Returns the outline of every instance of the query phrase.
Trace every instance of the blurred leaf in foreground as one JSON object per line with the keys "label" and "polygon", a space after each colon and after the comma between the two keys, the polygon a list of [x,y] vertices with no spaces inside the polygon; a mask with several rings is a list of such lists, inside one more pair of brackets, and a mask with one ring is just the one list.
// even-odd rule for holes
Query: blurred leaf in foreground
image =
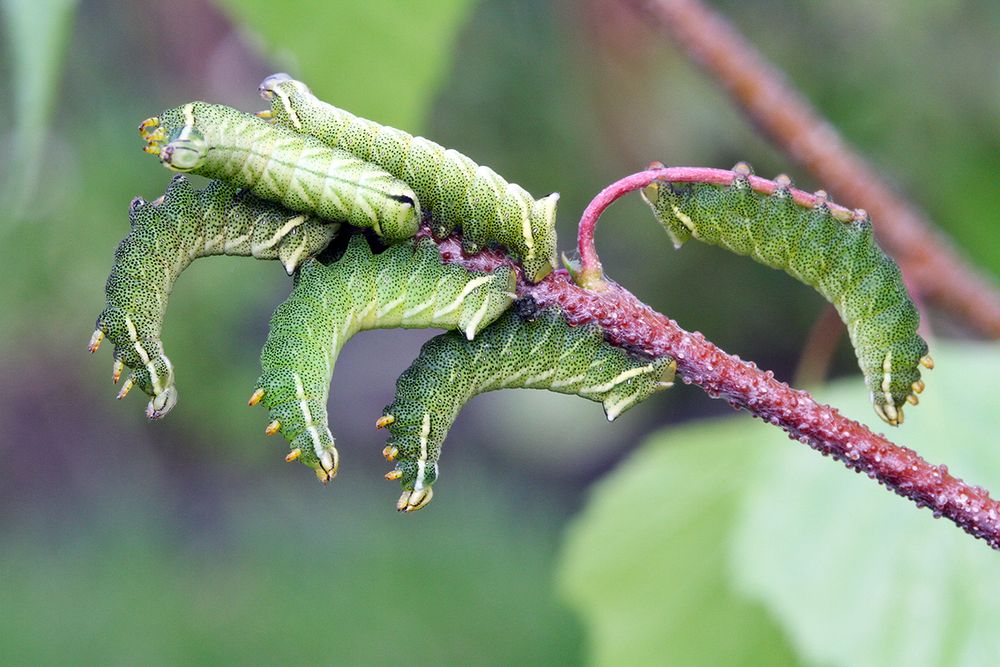
{"label": "blurred leaf in foreground", "polygon": [[572,607],[580,614],[588,631],[590,660],[597,665],[670,665],[703,664],[746,665],[795,664],[794,655],[776,624],[768,618],[762,607],[738,594],[727,578],[727,544],[743,486],[740,478],[754,455],[753,448],[736,447],[728,439],[739,426],[727,420],[706,426],[675,429],[652,440],[599,486],[586,509],[573,526],[562,560],[560,588]]}
{"label": "blurred leaf in foreground", "polygon": [[[758,429],[743,437],[743,446],[759,452],[752,472],[731,556],[732,571],[741,581],[740,588],[761,601],[779,619],[802,654],[821,664],[851,666],[905,664],[911,667],[994,664],[1000,653],[1000,572],[998,554],[945,521],[933,521],[927,510],[920,511],[861,476],[853,476],[801,447],[768,446],[779,439]],[[889,435],[934,462],[948,462],[953,474],[996,491],[1000,486],[1000,452],[995,448],[998,423],[996,379],[1000,372],[1000,346],[934,346],[936,368],[927,380],[928,388],[917,408],[908,408],[906,425]],[[824,393],[823,399],[851,414],[865,414],[865,397],[851,383]]]}
{"label": "blurred leaf in foreground", "polygon": [[[626,656],[631,664],[675,663],[788,664],[792,648],[809,665],[981,665],[1000,655],[1000,609],[998,555],[948,522],[938,522],[864,477],[846,474],[842,467],[791,441],[781,431],[743,417],[674,430],[654,438],[600,485],[572,531],[562,562],[561,589],[586,623],[596,664],[612,664]],[[1000,489],[1000,455],[992,449],[997,424],[996,395],[986,390],[1000,373],[1000,347],[934,344],[935,368],[919,407],[908,409],[906,424],[890,436],[933,461],[948,461],[957,476]],[[820,392],[819,399],[840,407],[846,414],[869,416],[867,398],[857,377]]]}

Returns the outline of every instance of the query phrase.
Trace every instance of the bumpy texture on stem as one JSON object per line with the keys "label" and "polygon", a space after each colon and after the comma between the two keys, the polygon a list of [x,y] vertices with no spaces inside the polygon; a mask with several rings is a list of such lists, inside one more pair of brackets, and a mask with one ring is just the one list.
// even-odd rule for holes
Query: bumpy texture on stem
{"label": "bumpy texture on stem", "polygon": [[633,354],[607,343],[597,325],[570,326],[556,308],[536,312],[532,301],[524,300],[470,341],[452,331],[433,338],[424,345],[416,361],[397,379],[395,401],[386,407],[378,425],[388,427],[391,438],[384,452],[388,460],[397,462],[393,476],[398,475],[404,492],[396,508],[403,512],[421,508],[430,498],[429,492],[438,475],[438,462],[445,437],[462,407],[477,394],[503,389],[516,388],[542,389],[579,396],[602,403],[609,422],[656,392],[673,386],[674,364],[668,357],[650,358]]}
{"label": "bumpy texture on stem", "polygon": [[725,19],[696,0],[630,0],[682,46],[684,50],[721,83],[737,103],[778,146],[807,169],[837,196],[866,208],[878,222],[874,231],[902,268],[904,275],[923,297],[949,311],[987,336],[1000,337],[1000,288],[971,268],[942,234],[936,231],[923,213],[903,197],[839,136],[834,128],[821,117],[809,103],[790,86],[780,71],[768,61]]}
{"label": "bumpy texture on stem", "polygon": [[505,266],[487,274],[443,263],[433,243],[426,238],[394,245],[375,255],[362,234],[352,236],[342,257],[328,266],[311,259],[301,267],[293,293],[275,310],[261,358],[262,373],[250,403],[264,402],[272,420],[266,432],[270,435],[280,431],[290,443],[289,460],[298,460],[314,469],[321,481],[326,482],[336,474],[339,459],[327,421],[327,406],[331,380],[340,350],[357,331],[381,328],[459,328],[469,340],[512,304],[515,279],[513,270]]}
{"label": "bumpy texture on stem", "polygon": [[[567,271],[559,270],[536,285],[519,282],[518,296],[533,298],[540,307],[558,306],[571,324],[597,323],[611,343],[649,355],[670,357],[676,361],[678,374],[684,382],[698,385],[712,397],[725,399],[735,408],[744,410],[786,431],[791,439],[796,439],[858,471],[863,472],[896,493],[915,502],[920,507],[931,507],[935,515],[946,517],[968,533],[987,542],[992,548],[1000,550],[1000,504],[981,487],[973,487],[949,474],[945,466],[932,465],[910,449],[898,446],[859,423],[842,416],[836,409],[817,403],[807,392],[796,390],[750,363],[726,353],[697,333],[689,333],[665,316],[652,310],[624,288],[606,280],[601,291],[584,289],[575,284]],[[510,262],[499,253],[485,252],[472,258],[464,258],[458,241],[446,239],[439,244],[443,259],[483,271]]]}
{"label": "bumpy texture on stem", "polygon": [[125,368],[132,369],[119,394],[122,399],[134,385],[151,397],[145,414],[151,419],[162,418],[178,401],[173,365],[165,354],[160,335],[169,296],[179,275],[196,258],[214,255],[251,256],[260,259],[279,259],[289,275],[307,258],[321,251],[336,234],[341,224],[326,222],[312,215],[298,214],[260,199],[231,185],[215,181],[201,191],[195,190],[185,176],[176,175],[163,196],[150,203],[138,197],[132,201],[129,213],[132,228],[116,249],[114,262],[106,286],[106,306],[97,319],[91,350],[96,351],[105,335],[115,345],[113,378],[116,384]]}

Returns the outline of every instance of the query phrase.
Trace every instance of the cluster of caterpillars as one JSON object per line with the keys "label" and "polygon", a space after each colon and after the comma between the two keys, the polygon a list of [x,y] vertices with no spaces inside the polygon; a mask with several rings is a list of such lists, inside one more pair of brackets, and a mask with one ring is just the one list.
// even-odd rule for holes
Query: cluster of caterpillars
{"label": "cluster of caterpillars", "polygon": [[[520,265],[527,281],[538,282],[555,267],[555,194],[536,201],[529,193],[462,155],[427,140],[360,119],[317,100],[302,83],[279,74],[266,79],[259,89],[272,108],[253,116],[222,105],[191,102],[140,123],[146,151],[177,173],[164,195],[151,203],[136,197],[130,208],[131,230],[118,247],[90,350],[95,351],[106,336],[115,345],[114,382],[128,369],[119,399],[136,386],[150,396],[147,417],[160,419],[178,403],[174,370],[159,338],[168,297],[178,275],[197,257],[224,254],[279,260],[295,281],[291,295],[275,310],[261,357],[262,372],[249,402],[269,409],[268,435],[281,434],[290,442],[286,460],[306,463],[325,484],[336,475],[340,460],[326,416],[330,385],[339,350],[357,332],[381,327],[440,328],[451,331],[430,341],[397,384],[397,397],[376,424],[389,427],[392,440],[382,453],[397,466],[385,477],[400,480],[403,492],[396,506],[401,511],[419,510],[431,500],[442,442],[462,405],[477,394],[500,388],[528,387],[572,393],[603,403],[609,420],[672,382],[675,366],[669,358],[650,359],[609,344],[595,326],[571,327],[560,313],[512,307],[516,297],[516,270],[505,266],[486,274],[443,262],[434,240],[416,233],[426,224],[439,239],[460,232],[464,251],[471,255],[489,246],[503,248]],[[195,190],[183,172],[215,179],[204,190]]]}
{"label": "cluster of caterpillars", "polygon": [[[431,340],[397,382],[395,399],[375,425],[391,434],[382,455],[396,466],[385,477],[402,483],[399,511],[419,510],[431,500],[442,443],[463,404],[479,393],[506,388],[535,388],[573,394],[602,403],[609,421],[654,393],[672,385],[676,364],[670,358],[649,358],[610,344],[596,325],[571,326],[558,308],[536,309],[528,297],[515,304],[517,272],[530,284],[546,278],[556,264],[556,193],[539,199],[463,155],[428,140],[365,120],[317,99],[304,84],[281,74],[266,78],[259,89],[271,108],[254,115],[219,105],[192,101],[139,124],[146,150],[177,174],[164,195],[151,202],[136,197],[130,207],[131,230],[118,246],[90,349],[94,353],[106,336],[114,345],[114,382],[128,370],[119,399],[136,386],[148,395],[147,417],[160,419],[177,404],[175,373],[159,337],[168,297],[179,274],[196,258],[224,254],[279,260],[295,283],[291,295],[275,310],[261,358],[262,372],[248,403],[269,409],[268,436],[280,433],[290,442],[286,460],[306,463],[325,484],[336,475],[340,459],[327,420],[327,403],[335,362],[344,343],[358,331],[387,327],[441,328],[449,331]],[[932,368],[926,342],[916,333],[920,318],[904,287],[898,267],[874,242],[866,213],[834,207],[823,192],[810,195],[792,189],[788,177],[763,182],[741,163],[719,183],[654,181],[642,194],[677,246],[693,237],[750,257],[813,286],[836,307],[847,326],[878,415],[893,426],[903,422],[903,403],[916,404],[923,385],[919,367]],[[486,274],[443,262],[435,241],[458,233],[466,255],[491,247],[505,250],[519,269],[504,266]],[[194,189],[183,172],[214,179],[203,191]]]}

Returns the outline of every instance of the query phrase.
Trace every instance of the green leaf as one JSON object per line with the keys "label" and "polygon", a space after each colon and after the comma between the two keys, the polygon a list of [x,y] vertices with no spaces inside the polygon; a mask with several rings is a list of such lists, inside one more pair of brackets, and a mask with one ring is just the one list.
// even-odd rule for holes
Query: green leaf
{"label": "green leaf", "polygon": [[797,664],[785,637],[760,606],[740,595],[728,580],[728,537],[743,486],[742,473],[755,454],[752,448],[734,448],[728,438],[734,426],[728,422],[677,429],[652,439],[623,466],[598,486],[583,514],[574,523],[561,561],[560,588],[565,598],[582,617],[589,634],[592,665],[678,665],[697,664],[750,665]]}
{"label": "green leaf", "polygon": [[221,0],[220,4],[235,22],[248,28],[263,40],[265,51],[297,78],[307,83],[320,98],[364,117],[411,131],[420,126],[450,62],[450,53],[458,31],[474,4],[473,0],[420,0],[402,3],[391,0],[369,0],[353,3],[327,2],[279,3],[267,0]]}
{"label": "green leaf", "polygon": [[[947,521],[934,521],[929,510],[917,511],[911,503],[892,495],[863,476],[852,475],[802,447],[787,447],[781,435],[755,431],[741,434],[742,445],[760,453],[751,477],[731,556],[732,567],[744,591],[763,602],[781,622],[803,655],[820,664],[852,666],[905,664],[911,667],[994,664],[1000,653],[1000,558],[981,541],[974,540]],[[948,463],[953,474],[996,491],[1000,486],[1000,452],[996,448],[997,416],[996,379],[1000,373],[1000,346],[933,345],[936,368],[927,378],[927,390],[917,408],[907,408],[906,424],[888,435],[936,463]],[[841,383],[821,397],[851,414],[868,415],[868,408],[856,382]]]}
{"label": "green leaf", "polygon": [[0,6],[8,52],[11,82],[7,88],[13,95],[13,146],[4,160],[9,170],[4,176],[3,199],[13,204],[13,210],[6,211],[7,216],[22,217],[35,189],[41,172],[41,162],[47,129],[52,113],[64,61],[64,56],[77,4],[76,0],[4,0]]}
{"label": "green leaf", "polygon": [[[654,438],[601,484],[573,528],[562,562],[562,590],[587,624],[596,664],[731,664],[740,659],[749,664],[787,664],[792,650],[805,663],[839,666],[892,665],[991,665],[1000,653],[1000,571],[997,554],[947,521],[935,521],[930,513],[793,441],[776,429],[744,416],[676,429]],[[920,406],[907,408],[905,424],[889,436],[970,482],[1000,489],[1000,453],[994,448],[998,421],[994,388],[1000,369],[1000,346],[932,344],[937,369],[928,374]],[[817,397],[880,429],[859,376],[832,385]]]}

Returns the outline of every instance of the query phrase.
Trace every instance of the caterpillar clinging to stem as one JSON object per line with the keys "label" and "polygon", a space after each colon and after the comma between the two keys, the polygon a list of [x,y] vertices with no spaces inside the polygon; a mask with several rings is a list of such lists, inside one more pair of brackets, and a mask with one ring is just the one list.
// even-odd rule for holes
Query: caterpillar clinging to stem
{"label": "caterpillar clinging to stem", "polygon": [[315,470],[321,481],[326,482],[336,474],[339,459],[327,421],[327,401],[334,367],[341,348],[357,331],[380,328],[457,328],[469,339],[500,315],[514,300],[515,276],[512,269],[505,266],[492,273],[471,272],[455,264],[443,264],[434,241],[424,238],[391,246],[379,254],[374,254],[364,236],[357,234],[350,238],[343,256],[328,266],[312,259],[301,266],[293,293],[274,312],[261,358],[262,372],[249,404],[264,403],[272,419],[265,432],[270,435],[280,431],[291,444],[287,460],[299,460]]}
{"label": "caterpillar clinging to stem", "polygon": [[877,414],[890,425],[902,424],[904,403],[917,404],[917,395],[924,389],[919,366],[933,367],[926,342],[917,333],[919,315],[905,288],[898,265],[875,243],[867,214],[858,209],[847,221],[833,214],[824,192],[817,193],[810,208],[795,201],[788,177],[776,178],[777,186],[771,194],[758,192],[752,185],[749,167],[742,163],[734,169],[731,184],[655,182],[644,189],[643,196],[678,248],[691,237],[719,246],[785,272],[820,292],[837,310],[846,325]]}
{"label": "caterpillar clinging to stem", "polygon": [[609,422],[654,393],[672,385],[676,364],[667,357],[653,359],[638,357],[606,342],[598,325],[570,326],[557,308],[548,308],[529,321],[512,309],[470,341],[452,332],[437,336],[424,345],[416,361],[397,379],[395,401],[385,408],[377,427],[387,427],[391,437],[383,453],[397,467],[385,477],[400,480],[403,490],[396,507],[401,511],[413,511],[424,507],[432,498],[432,484],[437,480],[441,445],[460,410],[474,395],[505,388],[535,388],[576,395],[602,403]]}
{"label": "caterpillar clinging to stem", "polygon": [[411,188],[382,169],[366,162],[343,150],[329,147],[315,138],[272,125],[254,116],[229,107],[201,102],[192,102],[169,110],[140,124],[140,134],[147,143],[145,150],[160,157],[162,163],[172,170],[220,179],[248,189],[261,198],[279,203],[293,210],[313,213],[328,220],[347,222],[358,227],[370,228],[389,242],[410,238],[416,234],[421,220],[420,204]]}
{"label": "caterpillar clinging to stem", "polygon": [[173,366],[164,352],[160,333],[169,295],[178,276],[196,258],[213,255],[253,256],[259,259],[279,259],[290,275],[304,259],[319,252],[328,245],[340,226],[309,215],[291,212],[230,185],[215,181],[200,191],[195,190],[184,176],[178,174],[160,199],[150,203],[137,197],[130,206],[131,229],[116,250],[114,263],[106,285],[106,306],[98,318],[90,349],[95,352],[105,336],[115,345],[113,379],[117,383],[124,369],[132,369],[119,394],[122,399],[135,385],[151,397],[145,414],[151,419],[160,418],[172,409],[177,400]]}
{"label": "caterpillar clinging to stem", "polygon": [[431,212],[436,236],[445,236],[461,225],[466,251],[471,253],[493,241],[517,253],[529,280],[537,283],[556,266],[556,241],[555,222],[558,194],[554,193],[538,200],[518,185],[507,182],[490,168],[477,164],[463,154],[426,139],[358,117],[317,99],[306,85],[282,73],[266,77],[260,86],[260,93],[271,102],[271,110],[261,113],[278,125],[318,138],[330,146],[344,149],[365,160],[381,167],[412,186],[424,208]]}

